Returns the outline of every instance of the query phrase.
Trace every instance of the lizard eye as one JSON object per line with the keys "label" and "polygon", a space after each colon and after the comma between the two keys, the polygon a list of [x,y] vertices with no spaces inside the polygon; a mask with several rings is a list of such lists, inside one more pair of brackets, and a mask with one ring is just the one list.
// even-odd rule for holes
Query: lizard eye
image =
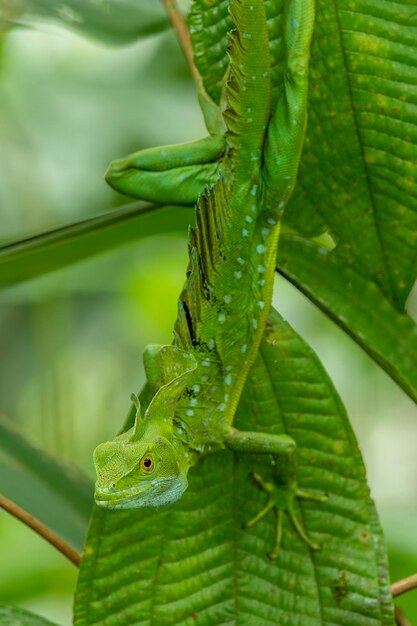
{"label": "lizard eye", "polygon": [[140,462],[140,466],[143,471],[148,472],[152,471],[154,468],[154,460],[152,456],[153,455],[148,454],[143,457]]}

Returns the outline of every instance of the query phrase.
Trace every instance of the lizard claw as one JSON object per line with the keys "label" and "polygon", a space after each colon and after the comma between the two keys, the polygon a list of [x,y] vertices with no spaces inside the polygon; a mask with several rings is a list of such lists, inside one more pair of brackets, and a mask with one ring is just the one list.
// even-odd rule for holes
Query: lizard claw
{"label": "lizard claw", "polygon": [[273,548],[266,554],[272,561],[279,557],[282,538],[283,513],[287,511],[293,526],[301,538],[311,549],[316,550],[321,548],[320,544],[311,540],[297,516],[294,509],[295,498],[299,498],[322,502],[327,500],[327,496],[319,495],[298,489],[294,486],[277,486],[273,481],[265,481],[258,473],[250,473],[256,483],[260,489],[268,494],[268,499],[266,505],[252,518],[244,523],[244,528],[250,528],[267,515],[269,511],[274,510],[276,516],[275,537]]}

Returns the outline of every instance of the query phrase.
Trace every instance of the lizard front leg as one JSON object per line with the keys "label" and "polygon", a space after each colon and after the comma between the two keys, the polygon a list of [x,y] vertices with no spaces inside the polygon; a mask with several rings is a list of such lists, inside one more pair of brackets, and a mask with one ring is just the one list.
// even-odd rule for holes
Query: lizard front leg
{"label": "lizard front leg", "polygon": [[134,153],[127,157],[112,162],[106,174],[106,180],[116,190],[127,195],[140,199],[158,203],[184,205],[194,205],[203,189],[216,181],[219,164],[219,159],[223,156],[225,144],[223,136],[218,135],[204,138],[193,142],[147,149]]}
{"label": "lizard front leg", "polygon": [[124,158],[113,161],[106,172],[106,180],[116,191],[144,200],[165,204],[194,205],[205,187],[216,182],[219,166],[225,151],[225,128],[219,107],[213,103],[204,91],[199,91],[199,103],[210,135],[201,139],[181,144],[156,147],[139,151]]}
{"label": "lizard front leg", "polygon": [[252,527],[272,510],[276,513],[276,520],[275,541],[272,549],[268,554],[268,558],[275,559],[279,556],[282,537],[282,530],[283,514],[287,512],[294,527],[301,538],[313,549],[319,549],[320,545],[309,538],[295,512],[295,503],[297,498],[301,498],[319,501],[327,500],[325,496],[304,491],[298,488],[297,475],[297,453],[295,440],[284,434],[279,435],[257,432],[242,432],[234,429],[225,439],[225,443],[228,448],[236,452],[259,454],[268,454],[272,456],[274,463],[274,472],[273,481],[266,481],[257,473],[252,474],[255,481],[260,488],[268,494],[268,499],[266,504],[257,515],[245,523],[246,528]]}

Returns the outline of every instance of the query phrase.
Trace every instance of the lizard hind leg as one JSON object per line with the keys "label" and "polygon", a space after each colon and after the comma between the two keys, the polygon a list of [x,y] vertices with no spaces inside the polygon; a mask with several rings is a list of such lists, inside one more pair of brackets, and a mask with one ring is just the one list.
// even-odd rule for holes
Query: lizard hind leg
{"label": "lizard hind leg", "polygon": [[272,455],[274,462],[274,473],[273,480],[265,480],[259,473],[251,473],[256,485],[269,496],[263,508],[252,518],[244,524],[244,528],[251,528],[267,515],[270,511],[274,511],[276,518],[273,548],[268,553],[268,557],[273,560],[279,557],[282,539],[284,513],[287,513],[295,530],[301,539],[313,550],[318,550],[321,546],[310,538],[296,513],[296,502],[298,498],[324,502],[328,497],[299,489],[297,482],[297,457],[295,441],[287,435],[277,435],[266,433],[232,431],[226,438],[226,446],[239,453],[267,454]]}
{"label": "lizard hind leg", "polygon": [[268,494],[268,499],[266,505],[252,518],[245,523],[243,527],[248,528],[252,527],[272,510],[275,512],[276,517],[274,543],[272,548],[267,555],[272,561],[279,557],[282,539],[283,518],[286,511],[295,530],[302,540],[313,550],[318,550],[321,546],[310,538],[304,528],[295,511],[296,499],[301,498],[323,502],[328,498],[297,489],[296,484],[278,485],[272,481],[266,481],[258,474],[251,474],[260,489]]}

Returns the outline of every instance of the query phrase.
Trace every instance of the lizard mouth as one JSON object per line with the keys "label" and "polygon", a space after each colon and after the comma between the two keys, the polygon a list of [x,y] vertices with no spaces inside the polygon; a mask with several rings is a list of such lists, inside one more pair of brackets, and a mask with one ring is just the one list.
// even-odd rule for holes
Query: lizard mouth
{"label": "lizard mouth", "polygon": [[96,488],[94,498],[97,505],[101,507],[114,509],[137,508],[141,506],[149,506],[148,499],[157,488],[156,484],[150,483],[143,485],[120,490],[109,488]]}

